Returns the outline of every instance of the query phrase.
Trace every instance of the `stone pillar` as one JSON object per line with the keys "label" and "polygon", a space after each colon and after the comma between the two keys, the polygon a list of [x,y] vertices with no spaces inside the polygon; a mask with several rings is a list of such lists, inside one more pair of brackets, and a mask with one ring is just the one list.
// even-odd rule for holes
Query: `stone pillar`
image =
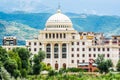
{"label": "stone pillar", "polygon": [[51,42],[51,53],[50,51],[51,56],[50,61],[52,67],[53,65],[53,61],[52,63],[53,57],[53,53],[52,55],[53,51],[53,44]]}
{"label": "stone pillar", "polygon": [[62,49],[61,48],[61,43],[59,43],[58,48],[58,57],[59,55],[58,59],[59,69],[61,68],[60,64],[61,66],[61,60],[60,62],[61,57],[61,53],[60,55]]}
{"label": "stone pillar", "polygon": [[69,50],[68,46],[69,46],[67,42],[66,44],[67,51],[66,54],[67,55],[66,58],[67,56],[66,60],[67,58],[66,69],[68,67],[68,63],[69,61],[68,56],[69,58],[68,53],[69,55]]}

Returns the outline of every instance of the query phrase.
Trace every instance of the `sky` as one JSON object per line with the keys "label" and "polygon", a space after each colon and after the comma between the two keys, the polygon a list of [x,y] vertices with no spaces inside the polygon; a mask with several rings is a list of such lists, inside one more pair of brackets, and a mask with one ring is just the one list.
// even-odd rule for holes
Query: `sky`
{"label": "sky", "polygon": [[81,13],[93,14],[104,15],[119,15],[120,17],[120,0],[0,0],[0,11],[6,12],[19,11],[34,12],[55,12],[58,7],[59,2],[60,3],[62,11],[65,12]]}

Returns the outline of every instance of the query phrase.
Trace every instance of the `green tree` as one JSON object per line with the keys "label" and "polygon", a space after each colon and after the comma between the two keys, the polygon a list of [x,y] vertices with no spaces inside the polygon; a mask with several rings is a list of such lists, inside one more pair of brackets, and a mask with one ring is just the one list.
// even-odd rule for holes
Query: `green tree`
{"label": "green tree", "polygon": [[98,55],[98,59],[97,57],[96,62],[98,68],[101,74],[102,73],[104,72],[107,73],[109,72],[109,68],[113,66],[113,64],[111,60],[109,59],[105,60],[103,55]]}
{"label": "green tree", "polygon": [[30,71],[30,59],[29,61],[30,55],[30,51],[29,53],[28,49],[24,48],[17,48],[12,50],[15,52],[17,52],[21,60],[21,65],[22,69],[26,69],[24,70],[20,70],[21,72],[21,76],[23,77],[27,77],[23,75],[22,76],[22,72],[27,72],[24,74],[28,74]]}
{"label": "green tree", "polygon": [[8,55],[6,50],[1,47],[0,48],[0,60],[3,64],[8,58]]}
{"label": "green tree", "polygon": [[8,54],[10,59],[13,59],[17,62],[18,68],[20,71],[22,66],[21,60],[17,52],[15,52],[12,50],[13,51],[8,51]]}
{"label": "green tree", "polygon": [[35,54],[33,60],[34,63],[33,68],[33,74],[38,75],[42,69],[41,66],[41,64],[40,64],[45,57],[45,52],[43,51],[39,51],[38,54]]}
{"label": "green tree", "polygon": [[15,73],[14,73],[18,68],[17,62],[13,59],[8,59],[10,60],[5,61],[4,66],[7,71],[12,75],[10,76],[14,76]]}
{"label": "green tree", "polygon": [[45,70],[49,71],[53,69],[52,68],[50,65],[45,65],[47,64],[43,62],[39,63],[41,64],[42,71]]}
{"label": "green tree", "polygon": [[116,67],[118,72],[119,70],[120,72],[120,58],[119,60]]}
{"label": "green tree", "polygon": [[0,71],[1,78],[0,80],[3,80],[1,79],[5,80],[11,80],[11,76],[10,75],[4,67],[1,67],[1,73]]}

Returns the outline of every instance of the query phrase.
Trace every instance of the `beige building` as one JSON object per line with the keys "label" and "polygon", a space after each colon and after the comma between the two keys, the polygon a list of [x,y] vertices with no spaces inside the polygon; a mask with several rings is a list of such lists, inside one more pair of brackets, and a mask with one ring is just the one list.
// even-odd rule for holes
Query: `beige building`
{"label": "beige building", "polygon": [[98,56],[99,54],[103,54],[106,60],[107,59],[111,59],[115,67],[119,59],[119,45],[116,43],[113,42],[116,41],[117,43],[117,40],[109,39],[105,39],[102,33],[84,32],[78,32],[75,30],[74,30],[72,22],[66,15],[62,14],[61,10],[59,9],[58,11],[47,20],[44,30],[41,30],[39,34],[37,39],[30,40],[26,40],[26,46],[28,46],[28,48],[33,54],[37,54],[39,50],[42,50],[46,52],[46,57],[44,61],[47,65],[50,65],[54,68],[52,69],[60,70],[58,69],[65,67],[63,68],[74,67],[78,67],[79,64],[89,62],[90,58],[91,59],[95,60]]}

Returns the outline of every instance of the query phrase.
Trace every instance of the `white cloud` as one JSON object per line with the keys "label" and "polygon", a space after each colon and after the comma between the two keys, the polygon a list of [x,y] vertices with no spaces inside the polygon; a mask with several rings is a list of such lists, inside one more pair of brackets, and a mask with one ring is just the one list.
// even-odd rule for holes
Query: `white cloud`
{"label": "white cloud", "polygon": [[32,12],[40,9],[41,6],[43,6],[41,2],[43,1],[41,0],[13,0],[15,1],[7,0],[2,0],[4,1],[0,1],[0,7],[2,11],[9,11],[7,12],[14,11],[21,11]]}

